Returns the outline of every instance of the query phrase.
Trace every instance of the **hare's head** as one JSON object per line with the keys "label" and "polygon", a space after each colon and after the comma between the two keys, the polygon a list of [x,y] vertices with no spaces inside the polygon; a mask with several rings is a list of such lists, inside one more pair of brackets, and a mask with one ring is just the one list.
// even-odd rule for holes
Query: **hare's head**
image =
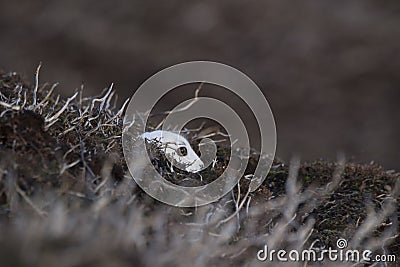
{"label": "hare's head", "polygon": [[204,163],[202,161],[192,148],[190,144],[187,139],[179,134],[174,133],[169,131],[157,130],[158,131],[146,132],[141,136],[149,141],[153,140],[159,142],[159,146],[164,152],[168,159],[172,161],[173,164],[177,164],[177,163],[183,167],[183,169],[189,172],[195,173],[199,171],[204,167]]}

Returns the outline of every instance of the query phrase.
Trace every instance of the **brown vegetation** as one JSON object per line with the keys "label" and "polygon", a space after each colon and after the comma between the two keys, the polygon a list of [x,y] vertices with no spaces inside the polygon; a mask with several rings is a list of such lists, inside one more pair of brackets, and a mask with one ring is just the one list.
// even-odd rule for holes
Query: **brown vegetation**
{"label": "brown vegetation", "polygon": [[[387,171],[374,164],[364,165],[343,162],[333,163],[320,160],[301,164],[295,159],[289,166],[276,159],[266,180],[255,193],[246,194],[246,178],[228,195],[214,204],[197,208],[178,208],[167,206],[148,197],[134,182],[127,171],[122,152],[121,139],[123,107],[119,109],[113,104],[113,87],[107,88],[99,97],[83,98],[80,90],[66,100],[52,93],[55,86],[36,83],[30,86],[14,73],[2,73],[0,77],[0,262],[6,266],[184,266],[228,265],[235,266],[247,264],[252,266],[257,264],[256,252],[266,244],[275,249],[283,248],[336,247],[337,238],[345,238],[353,248],[372,249],[376,254],[395,254],[400,261],[399,212],[399,173]],[[255,152],[246,171],[250,174],[258,159]],[[204,174],[205,180],[215,174],[218,170],[207,170]],[[178,172],[172,179],[179,183],[180,176]]]}

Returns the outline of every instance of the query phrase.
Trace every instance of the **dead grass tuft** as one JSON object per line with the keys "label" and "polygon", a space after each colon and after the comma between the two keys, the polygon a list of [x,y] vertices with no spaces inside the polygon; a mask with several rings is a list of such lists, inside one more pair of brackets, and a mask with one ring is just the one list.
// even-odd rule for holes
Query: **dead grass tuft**
{"label": "dead grass tuft", "polygon": [[[336,247],[337,238],[346,238],[352,248],[370,249],[379,254],[394,254],[400,259],[399,217],[399,174],[383,170],[378,164],[362,165],[344,162],[342,158],[336,163],[321,161],[303,163],[295,159],[289,166],[276,160],[265,182],[256,192],[248,193],[249,178],[257,162],[257,152],[252,154],[245,176],[234,190],[218,202],[199,208],[174,208],[155,201],[142,192],[129,175],[122,155],[121,136],[123,111],[127,102],[120,108],[116,107],[112,84],[97,97],[82,98],[82,88],[66,99],[54,94],[55,85],[39,84],[39,67],[35,83],[32,87],[14,73],[1,73],[0,78],[0,260],[6,266],[130,266],[243,266],[278,266],[277,262],[257,262],[256,252],[266,244],[272,249],[294,249]],[[153,154],[153,163],[175,183],[196,185],[197,177],[190,177],[185,181],[186,174],[179,172],[170,173],[163,154]],[[201,174],[205,184],[222,170],[226,160],[223,147],[219,147],[219,164]],[[320,266],[321,262],[301,262],[300,266]]]}

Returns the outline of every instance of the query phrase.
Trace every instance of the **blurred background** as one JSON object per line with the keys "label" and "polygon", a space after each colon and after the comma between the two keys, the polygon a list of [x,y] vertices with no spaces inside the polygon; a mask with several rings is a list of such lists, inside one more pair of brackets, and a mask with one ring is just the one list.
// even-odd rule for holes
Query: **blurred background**
{"label": "blurred background", "polygon": [[138,86],[154,73],[173,64],[193,60],[212,60],[230,65],[244,72],[257,83],[268,100],[275,117],[278,136],[277,156],[287,161],[294,155],[298,155],[304,160],[323,158],[334,160],[339,151],[358,162],[376,161],[386,168],[400,170],[400,4],[399,0],[375,1],[370,0],[356,1],[300,1],[278,0],[256,1],[207,0],[197,1],[152,1],[124,0],[120,1],[90,0],[57,2],[48,0],[26,1],[10,1],[0,0],[0,69],[7,71],[17,71],[33,82],[35,69],[42,61],[41,81],[60,82],[57,92],[68,96],[83,83],[86,95],[98,94],[113,82],[121,103],[123,99],[131,96]]}

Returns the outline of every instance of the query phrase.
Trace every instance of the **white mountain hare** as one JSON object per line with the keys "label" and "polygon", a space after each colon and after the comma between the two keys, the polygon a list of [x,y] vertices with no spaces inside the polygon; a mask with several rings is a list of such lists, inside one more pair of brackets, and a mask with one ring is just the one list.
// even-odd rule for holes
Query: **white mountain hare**
{"label": "white mountain hare", "polygon": [[189,172],[195,173],[200,171],[204,166],[203,162],[195,152],[190,145],[186,138],[178,134],[168,131],[158,130],[150,132],[145,132],[141,137],[150,141],[154,140],[155,141],[160,142],[160,147],[164,152],[168,158],[172,158],[175,162],[183,165],[183,169]]}

